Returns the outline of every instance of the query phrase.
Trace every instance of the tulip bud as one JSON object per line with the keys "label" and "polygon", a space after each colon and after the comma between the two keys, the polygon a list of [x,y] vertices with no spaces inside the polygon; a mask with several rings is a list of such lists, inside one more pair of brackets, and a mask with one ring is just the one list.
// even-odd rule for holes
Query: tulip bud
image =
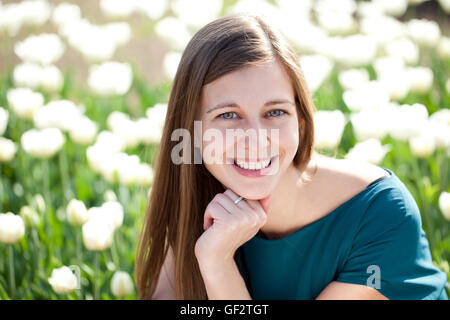
{"label": "tulip bud", "polygon": [[64,266],[60,268],[53,269],[51,276],[48,280],[53,290],[57,293],[62,294],[66,294],[72,291],[77,288],[77,282],[78,284],[77,278],[68,266]]}
{"label": "tulip bud", "polygon": [[66,210],[67,214],[67,220],[68,220],[70,224],[77,226],[84,224],[88,219],[87,209],[82,201],[74,199],[72,199],[69,203]]}
{"label": "tulip bud", "polygon": [[446,219],[450,221],[450,193],[446,192],[442,192],[440,196],[439,197],[439,206],[442,213],[445,218]]}
{"label": "tulip bud", "polygon": [[20,210],[20,215],[24,221],[25,225],[28,227],[32,227],[38,225],[40,221],[40,217],[36,211],[36,210],[32,208],[29,206],[22,206]]}
{"label": "tulip bud", "polygon": [[99,219],[90,219],[83,225],[82,230],[83,238],[83,242],[85,246],[88,250],[99,251],[107,249],[111,246],[113,238],[113,234],[114,230],[112,226],[108,223]]}
{"label": "tulip bud", "polygon": [[133,286],[133,281],[130,275],[126,272],[120,271],[116,271],[113,276],[111,282],[111,290],[114,295],[118,297],[123,298],[131,294],[133,290],[134,284]]}
{"label": "tulip bud", "polygon": [[18,215],[13,214],[12,212],[9,212],[5,214],[0,214],[0,242],[8,244],[13,244],[19,241],[23,236],[25,232],[25,227],[23,219]]}

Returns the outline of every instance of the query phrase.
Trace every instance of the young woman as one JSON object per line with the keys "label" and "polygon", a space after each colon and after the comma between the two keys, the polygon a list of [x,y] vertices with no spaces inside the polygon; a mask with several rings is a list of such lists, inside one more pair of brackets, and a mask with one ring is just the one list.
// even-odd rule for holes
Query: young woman
{"label": "young woman", "polygon": [[[313,103],[298,61],[298,56],[279,31],[260,16],[248,14],[234,14],[213,21],[197,32],[185,49],[175,77],[169,101],[166,121],[155,167],[155,177],[149,198],[136,261],[136,276],[140,299],[448,299],[445,289],[446,275],[433,265],[428,243],[421,225],[420,212],[412,196],[393,171],[379,166],[326,157],[314,151]],[[227,130],[276,130],[277,136],[267,135],[257,139],[252,135],[221,140],[206,139],[206,132],[214,132],[225,137]],[[172,158],[179,142],[172,134],[179,128],[187,130],[192,139],[184,139],[183,159],[191,160],[180,163]],[[194,126],[194,121],[201,121],[201,142]]]}

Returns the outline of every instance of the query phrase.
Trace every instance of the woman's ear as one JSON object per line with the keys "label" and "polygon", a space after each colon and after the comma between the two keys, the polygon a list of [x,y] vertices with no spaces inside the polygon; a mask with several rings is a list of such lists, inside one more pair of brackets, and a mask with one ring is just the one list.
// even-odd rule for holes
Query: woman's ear
{"label": "woman's ear", "polygon": [[302,118],[301,120],[300,118],[299,125],[299,126],[303,126],[302,125],[304,121],[304,118]]}

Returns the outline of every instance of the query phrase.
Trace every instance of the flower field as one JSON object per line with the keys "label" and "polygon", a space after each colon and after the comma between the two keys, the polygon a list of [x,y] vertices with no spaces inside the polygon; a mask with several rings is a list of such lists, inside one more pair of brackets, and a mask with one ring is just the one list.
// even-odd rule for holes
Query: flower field
{"label": "flower field", "polygon": [[351,0],[208,0],[103,0],[70,2],[43,0],[3,1],[0,5],[0,299],[136,299],[134,264],[138,238],[143,221],[148,194],[153,182],[153,165],[161,138],[172,80],[185,46],[198,29],[218,17],[241,11],[259,12],[272,18],[295,48],[317,110],[315,114],[315,148],[323,154],[370,162],[390,169],[403,181],[414,197],[421,212],[423,228],[430,244],[434,263],[450,277],[450,1],[392,0],[355,1]]}

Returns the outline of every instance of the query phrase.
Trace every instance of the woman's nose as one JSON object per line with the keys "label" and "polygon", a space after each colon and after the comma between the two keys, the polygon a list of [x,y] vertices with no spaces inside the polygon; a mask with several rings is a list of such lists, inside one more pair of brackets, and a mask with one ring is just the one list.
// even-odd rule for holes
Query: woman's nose
{"label": "woman's nose", "polygon": [[[250,154],[259,158],[260,156],[264,157],[270,143],[269,135],[270,135],[269,129],[257,122],[253,122],[248,125],[241,128],[243,130],[239,130],[237,148],[243,150],[249,150]],[[257,153],[260,152],[260,155]]]}

